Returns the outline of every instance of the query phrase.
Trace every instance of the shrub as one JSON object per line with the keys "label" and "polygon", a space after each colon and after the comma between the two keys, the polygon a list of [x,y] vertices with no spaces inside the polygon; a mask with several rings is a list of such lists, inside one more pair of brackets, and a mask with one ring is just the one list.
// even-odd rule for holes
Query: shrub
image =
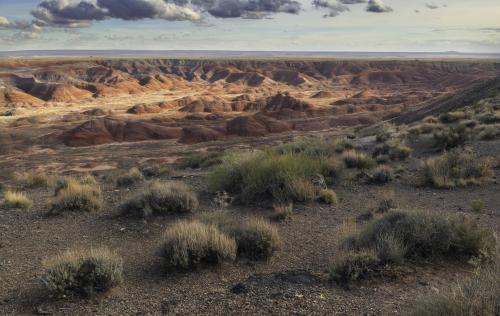
{"label": "shrub", "polygon": [[277,202],[284,203],[294,201],[306,201],[312,199],[314,187],[310,182],[315,175],[321,174],[322,168],[321,160],[310,157],[304,154],[293,154],[289,153],[279,154],[272,151],[241,155],[229,155],[224,158],[224,163],[210,174],[209,180],[212,191],[226,191],[233,194],[239,194],[242,202],[250,203],[264,199],[270,198]]}
{"label": "shrub", "polygon": [[286,143],[276,147],[275,150],[278,154],[302,154],[311,157],[318,158],[323,157],[327,157],[332,155],[337,144],[331,141],[324,138],[314,137],[301,137],[293,140],[292,142]]}
{"label": "shrub", "polygon": [[319,191],[318,197],[319,201],[320,201],[326,204],[334,205],[338,203],[338,199],[336,193],[332,190],[328,189],[324,189]]}
{"label": "shrub", "polygon": [[390,148],[389,155],[389,156],[392,160],[399,161],[409,158],[413,150],[409,147],[398,144],[396,144]]}
{"label": "shrub", "polygon": [[[451,217],[420,211],[412,212],[392,211],[373,221],[361,230],[355,243],[356,247],[360,249],[371,249],[376,251],[382,260],[381,251],[401,254],[401,258],[426,258],[438,255],[453,257],[474,257],[486,255],[491,256],[496,250],[496,241],[494,236],[490,231],[480,228],[473,222],[466,218]],[[391,245],[399,249],[388,249]]]}
{"label": "shrub", "polygon": [[350,141],[346,140],[342,140],[337,142],[334,147],[335,148],[335,152],[339,154],[349,150],[353,150],[354,149],[354,145]]}
{"label": "shrub", "polygon": [[123,174],[118,177],[117,181],[117,185],[121,187],[126,186],[130,186],[140,182],[144,180],[144,176],[138,168],[134,167],[135,168],[131,168],[128,172]]}
{"label": "shrub", "polygon": [[89,212],[101,210],[103,204],[102,199],[101,192],[99,187],[93,187],[89,185],[82,185],[70,182],[66,188],[61,189],[53,199],[50,211],[53,213],[58,214],[64,212],[70,211]]}
{"label": "shrub", "polygon": [[161,251],[168,267],[181,268],[186,269],[193,268],[201,264],[218,264],[230,260],[234,260],[236,256],[236,244],[235,240],[220,232],[216,226],[204,224],[197,221],[190,222],[182,221],[173,225],[166,230],[162,238]]}
{"label": "shrub", "polygon": [[156,164],[149,164],[147,165],[141,166],[139,169],[142,174],[146,177],[159,177],[163,176],[168,175],[173,171],[167,166]]}
{"label": "shrub", "polygon": [[440,119],[441,122],[446,123],[450,123],[458,121],[466,118],[467,116],[465,112],[461,111],[457,111],[455,112],[450,112],[440,115],[439,119]]}
{"label": "shrub", "polygon": [[369,169],[373,168],[375,166],[375,162],[369,157],[365,154],[361,153],[351,150],[346,152],[342,155],[342,158],[347,168]]}
{"label": "shrub", "polygon": [[475,130],[476,135],[477,133],[477,138],[481,140],[492,140],[496,138],[500,137],[500,124],[496,124],[494,125],[482,126],[484,125],[478,126]]}
{"label": "shrub", "polygon": [[75,178],[70,176],[59,177],[55,179],[54,183],[54,187],[55,195],[56,195],[63,189],[67,188],[72,185],[79,185],[81,184],[91,186],[98,186],[99,184],[95,178],[91,175],[87,174],[79,178]]}
{"label": "shrub", "polygon": [[274,204],[273,207],[273,213],[271,217],[271,219],[275,220],[276,221],[283,221],[291,217],[293,213],[293,203],[290,203],[286,204]]}
{"label": "shrub", "polygon": [[498,267],[489,267],[479,271],[477,274],[460,281],[446,290],[432,293],[418,299],[416,303],[412,305],[413,308],[409,315],[416,316],[439,316],[443,315],[456,316],[483,315],[499,315],[500,301],[500,272]]}
{"label": "shrub", "polygon": [[154,215],[163,215],[179,213],[186,213],[196,211],[199,205],[199,203],[196,195],[190,187],[184,183],[180,182],[161,182],[157,181],[149,185],[144,192],[124,203],[121,207],[122,213],[142,217],[146,217]]}
{"label": "shrub", "polygon": [[428,116],[423,119],[424,124],[425,123],[433,123],[435,124],[439,123],[439,119],[437,117],[433,116]]}
{"label": "shrub", "polygon": [[371,176],[371,182],[378,184],[384,184],[389,182],[393,180],[394,178],[394,173],[392,168],[388,166],[383,165],[378,167],[373,171],[373,172]]}
{"label": "shrub", "polygon": [[20,209],[27,209],[31,207],[33,203],[24,193],[9,190],[5,192],[4,197],[5,201],[5,205],[7,208]]}
{"label": "shrub", "polygon": [[48,290],[56,295],[61,296],[71,294],[90,296],[99,292],[104,292],[121,284],[123,279],[122,276],[123,265],[121,257],[117,254],[105,248],[81,250],[69,251],[43,262],[47,270],[42,278],[42,282]]}
{"label": "shrub", "polygon": [[484,204],[482,200],[478,198],[474,199],[472,199],[469,203],[471,210],[476,213],[480,213],[483,209],[484,208]]}
{"label": "shrub", "polygon": [[196,153],[189,156],[181,163],[181,168],[190,168],[194,169],[205,168],[212,166],[217,165],[222,163],[222,157],[224,156],[224,152],[217,151],[217,152]]}
{"label": "shrub", "polygon": [[238,255],[242,255],[251,260],[265,260],[270,258],[275,251],[279,249],[281,242],[277,228],[272,225],[268,222],[262,219],[252,219],[234,228],[234,236],[236,240]]}
{"label": "shrub", "polygon": [[332,157],[328,157],[330,158],[326,158],[321,161],[321,173],[325,178],[325,180],[329,183],[334,183],[340,180],[342,177],[344,171],[344,167],[343,163],[338,160],[339,159]]}
{"label": "shrub", "polygon": [[330,280],[345,286],[352,282],[360,279],[364,279],[379,269],[381,263],[377,256],[374,252],[366,251],[351,253],[345,256],[342,256],[339,260],[335,262],[333,266],[330,270]]}
{"label": "shrub", "polygon": [[391,191],[382,194],[382,197],[377,207],[377,212],[380,213],[385,213],[393,209],[397,208],[397,204],[395,200],[394,193]]}
{"label": "shrub", "polygon": [[31,188],[48,187],[51,181],[51,177],[44,172],[24,172],[18,173],[17,171],[14,175],[14,180],[17,186],[21,188]]}
{"label": "shrub", "polygon": [[433,135],[435,142],[436,147],[441,150],[454,148],[463,145],[469,139],[472,134],[471,129],[464,126],[453,126],[448,128],[436,131]]}
{"label": "shrub", "polygon": [[453,188],[459,186],[464,186],[483,183],[492,177],[492,163],[491,159],[480,159],[472,152],[468,150],[460,151],[455,150],[444,154],[438,157],[429,159],[425,164],[424,171],[425,177],[428,183],[438,188]]}

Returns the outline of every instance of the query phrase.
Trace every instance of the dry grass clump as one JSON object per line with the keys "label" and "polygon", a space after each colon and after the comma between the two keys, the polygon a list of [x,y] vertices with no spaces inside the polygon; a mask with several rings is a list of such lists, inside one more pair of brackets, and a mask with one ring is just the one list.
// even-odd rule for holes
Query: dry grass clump
{"label": "dry grass clump", "polygon": [[[350,247],[352,251],[362,253],[362,258],[367,251],[374,253],[380,264],[400,263],[406,260],[410,260],[440,256],[466,260],[471,258],[490,259],[496,257],[497,247],[496,238],[492,232],[481,228],[475,223],[467,218],[447,217],[443,215],[421,211],[410,212],[398,211],[391,211],[374,220],[361,229],[356,235],[349,238],[345,244]],[[334,264],[333,271],[339,270],[350,270],[344,266],[352,262],[352,270],[358,270],[356,260],[344,260],[340,258],[338,263]],[[374,264],[369,267],[374,268],[378,266]]]}
{"label": "dry grass clump", "polygon": [[500,137],[500,124],[496,124],[492,125],[480,125],[473,131],[477,134],[477,138],[480,140],[492,140]]}
{"label": "dry grass clump", "polygon": [[98,186],[84,185],[73,182],[69,182],[66,187],[59,190],[51,203],[50,212],[56,214],[70,211],[85,212],[91,212],[100,210],[103,205],[101,190]]}
{"label": "dry grass clump", "polygon": [[450,112],[440,115],[439,119],[440,119],[441,122],[446,123],[450,123],[465,119],[467,118],[467,114],[465,112],[461,111],[456,111],[454,112]]}
{"label": "dry grass clump", "polygon": [[180,268],[187,269],[196,267],[201,264],[219,264],[225,261],[230,261],[235,259],[236,255],[236,243],[234,239],[224,234],[215,226],[206,224],[196,221],[189,222],[187,221],[180,221],[167,229],[162,238],[161,248],[162,254],[166,261],[167,266],[171,268]]}
{"label": "dry grass clump", "polygon": [[181,168],[189,168],[193,169],[206,168],[211,166],[218,165],[222,163],[222,158],[225,152],[217,151],[215,152],[196,153],[187,157],[181,164]]}
{"label": "dry grass clump", "polygon": [[182,213],[186,213],[196,211],[199,205],[198,199],[194,191],[186,184],[182,182],[165,182],[155,181],[146,188],[142,193],[126,202],[121,207],[122,213],[141,217],[148,217],[154,215],[162,215]]}
{"label": "dry grass clump", "polygon": [[51,176],[44,172],[33,172],[18,172],[14,173],[14,180],[17,186],[21,188],[27,188],[31,189],[34,188],[47,187],[51,184],[52,178]]}
{"label": "dry grass clump", "polygon": [[63,189],[67,188],[72,185],[86,185],[94,187],[99,186],[97,179],[93,176],[89,174],[86,174],[78,178],[76,178],[71,176],[67,176],[59,177],[54,180],[54,187],[55,195],[56,195]]}
{"label": "dry grass clump", "polygon": [[140,170],[136,167],[133,167],[125,173],[120,175],[117,180],[117,185],[121,187],[133,185],[143,181],[144,180],[144,176]]}
{"label": "dry grass clump", "polygon": [[470,150],[461,151],[455,150],[445,153],[438,157],[427,160],[424,169],[425,177],[426,181],[435,187],[440,188],[451,188],[483,183],[487,181],[491,178],[493,173],[492,168],[492,163],[491,159],[480,159]]}
{"label": "dry grass clump", "polygon": [[434,292],[419,298],[413,306],[412,310],[408,315],[415,316],[439,316],[443,315],[456,316],[489,315],[499,315],[500,307],[500,270],[497,263],[495,266],[481,269],[473,275],[463,280],[461,280],[444,291]]}
{"label": "dry grass clump", "polygon": [[240,222],[224,213],[219,212],[213,213],[206,213],[199,216],[199,220],[204,223],[215,226],[227,235],[235,239],[237,246],[237,254],[251,260],[267,260],[281,247],[281,240],[277,228],[266,220],[259,218],[252,218],[243,222]]}
{"label": "dry grass clump", "polygon": [[106,291],[121,284],[123,280],[122,274],[123,268],[123,263],[122,259],[117,253],[113,252],[106,248],[100,248],[96,249],[71,250],[43,262],[46,271],[42,278],[42,281],[48,291],[58,296],[71,295],[75,294],[78,295],[91,296],[97,293]]}
{"label": "dry grass clump", "polygon": [[328,189],[322,189],[321,191],[320,189],[318,196],[318,200],[323,203],[331,205],[336,205],[338,202],[338,200],[336,192],[332,190]]}
{"label": "dry grass clump", "polygon": [[372,156],[378,160],[379,157],[386,156],[392,160],[396,161],[400,161],[405,160],[411,156],[412,150],[410,147],[403,145],[399,143],[386,143],[377,145],[374,149]]}
{"label": "dry grass clump", "polygon": [[471,139],[472,135],[474,134],[472,129],[462,125],[457,126],[451,126],[437,131],[433,133],[433,135],[435,142],[435,147],[440,150],[450,149],[461,146],[468,140]]}
{"label": "dry grass clump", "polygon": [[360,252],[355,252],[342,256],[332,267],[329,274],[330,280],[345,286],[354,281],[367,278],[379,269],[381,261],[373,251],[362,251]]}
{"label": "dry grass clump", "polygon": [[370,179],[371,182],[377,184],[384,184],[389,182],[393,180],[394,178],[394,172],[392,168],[389,166],[384,165],[377,167],[372,173]]}
{"label": "dry grass clump", "polygon": [[172,173],[172,169],[167,166],[159,164],[146,164],[148,165],[144,165],[139,168],[140,172],[146,177],[159,177],[168,175]]}
{"label": "dry grass clump", "polygon": [[383,193],[377,207],[376,211],[379,213],[386,213],[391,210],[397,208],[397,204],[395,199],[395,195],[393,191],[389,191]]}
{"label": "dry grass clump", "polygon": [[484,203],[480,198],[476,198],[471,200],[470,199],[469,205],[472,212],[476,213],[480,213],[484,208]]}
{"label": "dry grass clump", "polygon": [[352,150],[343,153],[342,158],[346,167],[348,168],[369,169],[373,168],[376,164],[374,160],[370,157],[363,153],[362,153]]}
{"label": "dry grass clump", "polygon": [[16,209],[26,209],[30,208],[33,204],[33,202],[27,197],[25,193],[9,190],[4,193],[4,197],[5,201],[4,204],[7,208]]}
{"label": "dry grass clump", "polygon": [[286,204],[274,204],[273,207],[273,214],[271,215],[271,219],[277,221],[283,221],[288,219],[292,217],[293,213],[293,203],[290,203]]}

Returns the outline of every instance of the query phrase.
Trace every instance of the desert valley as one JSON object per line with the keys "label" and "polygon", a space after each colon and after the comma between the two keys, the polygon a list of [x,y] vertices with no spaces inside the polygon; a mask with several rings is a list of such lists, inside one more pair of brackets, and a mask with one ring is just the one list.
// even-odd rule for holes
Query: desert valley
{"label": "desert valley", "polygon": [[68,57],[64,58],[0,58],[0,215],[0,315],[488,315],[500,315],[500,281],[498,270],[498,235],[500,228],[500,61],[496,59],[439,59],[217,58],[201,59]]}

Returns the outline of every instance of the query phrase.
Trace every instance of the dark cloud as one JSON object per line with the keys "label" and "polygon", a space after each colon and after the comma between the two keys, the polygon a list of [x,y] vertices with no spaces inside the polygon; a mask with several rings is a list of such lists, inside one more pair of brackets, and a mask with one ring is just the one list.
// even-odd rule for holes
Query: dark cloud
{"label": "dark cloud", "polygon": [[235,18],[239,17],[257,19],[266,17],[273,13],[286,13],[297,14],[300,12],[301,6],[299,2],[294,0],[205,0],[194,0],[190,3],[196,7],[208,12],[212,16],[220,18]]}
{"label": "dark cloud", "polygon": [[369,0],[366,9],[367,12],[381,13],[392,12],[393,10],[390,6],[386,5],[381,1],[383,0]]}
{"label": "dark cloud", "polygon": [[429,9],[434,10],[439,8],[439,6],[434,4],[426,3],[425,6]]}
{"label": "dark cloud", "polygon": [[312,5],[317,8],[322,9],[327,9],[329,12],[323,16],[326,17],[334,17],[338,15],[343,12],[350,11],[348,5],[351,5],[365,3],[368,1],[364,0],[313,0]]}
{"label": "dark cloud", "polygon": [[364,0],[339,0],[340,3],[349,5],[354,4],[358,4],[365,3],[368,1]]}

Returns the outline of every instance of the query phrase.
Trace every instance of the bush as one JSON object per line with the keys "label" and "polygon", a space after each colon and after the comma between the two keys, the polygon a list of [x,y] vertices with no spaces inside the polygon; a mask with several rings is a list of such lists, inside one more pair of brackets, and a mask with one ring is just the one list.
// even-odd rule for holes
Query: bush
{"label": "bush", "polygon": [[181,163],[181,168],[190,168],[194,169],[205,168],[212,166],[217,165],[222,163],[222,157],[224,156],[224,152],[217,151],[217,152],[196,153],[189,156]]}
{"label": "bush", "polygon": [[326,204],[335,205],[338,203],[338,199],[336,193],[332,190],[328,189],[324,189],[319,191],[318,197],[319,201],[324,203]]}
{"label": "bush", "polygon": [[364,251],[349,254],[340,258],[333,266],[330,270],[330,280],[345,286],[354,281],[367,278],[371,274],[379,269],[381,263],[376,254],[369,251]]}
{"label": "bush", "polygon": [[166,230],[162,239],[161,250],[162,254],[166,261],[168,267],[181,268],[186,269],[193,268],[201,264],[218,264],[224,261],[234,260],[236,256],[236,243],[234,239],[227,236],[219,231],[217,227],[213,225],[209,225],[196,221],[190,222],[182,221],[173,225]]}
{"label": "bush", "polygon": [[343,163],[338,160],[339,159],[333,157],[329,157],[322,160],[321,173],[325,178],[325,180],[329,183],[335,183],[341,179],[344,171],[344,167]]}
{"label": "bush", "polygon": [[291,217],[293,213],[293,203],[288,203],[290,204],[274,204],[273,207],[273,213],[271,217],[271,219],[272,219],[276,221],[283,221]]}
{"label": "bush", "polygon": [[384,184],[389,182],[393,180],[394,178],[394,173],[392,168],[388,166],[383,165],[376,168],[373,172],[371,176],[371,182],[378,184]]}
{"label": "bush", "polygon": [[335,152],[339,154],[349,150],[353,150],[354,149],[354,145],[350,141],[346,140],[342,140],[337,142],[334,147],[335,148]]}
{"label": "bush", "polygon": [[89,212],[101,210],[103,204],[102,199],[101,192],[99,187],[93,187],[89,185],[81,185],[77,183],[70,182],[67,187],[60,189],[54,198],[51,204],[51,213],[58,214],[64,212],[70,211]]}
{"label": "bush", "polygon": [[422,297],[413,305],[413,308],[409,315],[416,316],[439,316],[443,315],[456,316],[487,315],[499,315],[500,307],[500,272],[498,267],[489,267],[479,271],[477,274],[460,281],[446,290],[432,293]]}
{"label": "bush", "polygon": [[45,261],[44,264],[47,270],[42,278],[42,282],[48,290],[56,295],[61,296],[71,294],[90,296],[97,293],[106,291],[121,284],[123,279],[122,276],[123,265],[121,257],[117,254],[105,248],[81,250],[68,251],[51,259]]}
{"label": "bush", "polygon": [[140,170],[138,168],[134,167],[135,168],[131,168],[128,172],[123,174],[118,177],[117,181],[117,185],[121,187],[134,185],[135,184],[140,182],[144,180],[144,176]]}
{"label": "bush", "polygon": [[302,154],[311,157],[315,158],[328,157],[332,155],[334,151],[337,144],[328,139],[316,137],[301,137],[293,140],[292,142],[286,143],[276,147],[275,150],[278,154]]}
{"label": "bush", "polygon": [[457,111],[455,112],[450,112],[440,115],[439,119],[440,119],[441,122],[446,123],[450,123],[458,121],[466,118],[467,116],[465,112],[461,111]]}
{"label": "bush", "polygon": [[197,210],[199,203],[196,195],[189,186],[181,182],[161,182],[157,181],[151,184],[144,192],[124,203],[121,207],[122,213],[142,217],[148,217],[154,215],[162,215],[193,212]]}
{"label": "bush", "polygon": [[211,173],[209,177],[210,188],[214,191],[226,191],[239,196],[242,202],[249,203],[270,198],[279,203],[285,203],[293,201],[306,201],[313,198],[313,187],[311,179],[323,171],[321,159],[312,158],[304,154],[295,154],[287,153],[281,154],[271,151],[242,155],[229,155],[224,158],[224,163]]}
{"label": "bush", "polygon": [[233,233],[236,240],[238,255],[242,255],[251,260],[265,260],[270,258],[275,251],[279,249],[281,242],[277,228],[272,225],[268,222],[262,219],[252,219],[235,227]]}
{"label": "bush", "polygon": [[388,142],[383,144],[377,145],[374,149],[372,156],[376,158],[383,156],[388,156],[392,160],[400,160],[398,161],[404,160],[410,157],[412,150],[410,147],[405,146],[398,143],[389,144]]}
{"label": "bush", "polygon": [[483,126],[483,125],[477,127],[474,132],[477,134],[477,138],[481,140],[492,140],[500,137],[500,124],[496,124],[494,125]]}
{"label": "bush", "polygon": [[17,186],[21,188],[28,188],[32,189],[33,188],[48,187],[51,182],[51,177],[47,174],[43,172],[23,172],[19,173],[17,171],[14,175],[14,180]]}
{"label": "bush", "polygon": [[168,175],[173,171],[167,166],[156,164],[149,164],[147,165],[141,166],[139,169],[142,174],[146,177],[159,177],[163,176]]}
{"label": "bush", "polygon": [[7,208],[18,209],[26,209],[30,208],[33,204],[33,202],[23,193],[9,190],[5,192],[4,197],[5,201],[5,205]]}
{"label": "bush", "polygon": [[480,159],[472,152],[468,150],[460,151],[455,150],[444,154],[438,157],[430,159],[425,163],[424,172],[426,181],[435,187],[440,188],[451,188],[476,184],[480,184],[485,182],[491,178],[493,173],[492,168],[492,163],[491,159]]}
{"label": "bush", "polygon": [[448,128],[436,131],[433,135],[435,142],[435,146],[440,150],[451,149],[463,145],[466,141],[470,139],[471,135],[473,134],[471,129],[464,126],[453,126]]}
{"label": "bush", "polygon": [[392,209],[393,209],[397,208],[397,204],[395,200],[394,194],[391,190],[390,192],[386,192],[383,194],[381,199],[378,205],[377,210],[378,213],[386,213]]}
{"label": "bush", "polygon": [[472,211],[476,213],[480,213],[483,209],[484,207],[484,203],[481,199],[477,198],[476,199],[472,199],[469,203],[471,210]]}
{"label": "bush", "polygon": [[360,153],[352,150],[345,152],[342,156],[342,158],[347,168],[370,169],[374,167],[375,165],[375,161],[363,153]]}
{"label": "bush", "polygon": [[420,211],[412,212],[392,211],[373,221],[361,230],[355,242],[356,247],[360,249],[369,249],[377,251],[380,259],[384,257],[382,253],[400,253],[399,261],[405,258],[427,258],[439,255],[451,257],[464,257],[493,256],[496,250],[496,239],[490,231],[480,228],[473,222],[466,218],[451,217]]}

